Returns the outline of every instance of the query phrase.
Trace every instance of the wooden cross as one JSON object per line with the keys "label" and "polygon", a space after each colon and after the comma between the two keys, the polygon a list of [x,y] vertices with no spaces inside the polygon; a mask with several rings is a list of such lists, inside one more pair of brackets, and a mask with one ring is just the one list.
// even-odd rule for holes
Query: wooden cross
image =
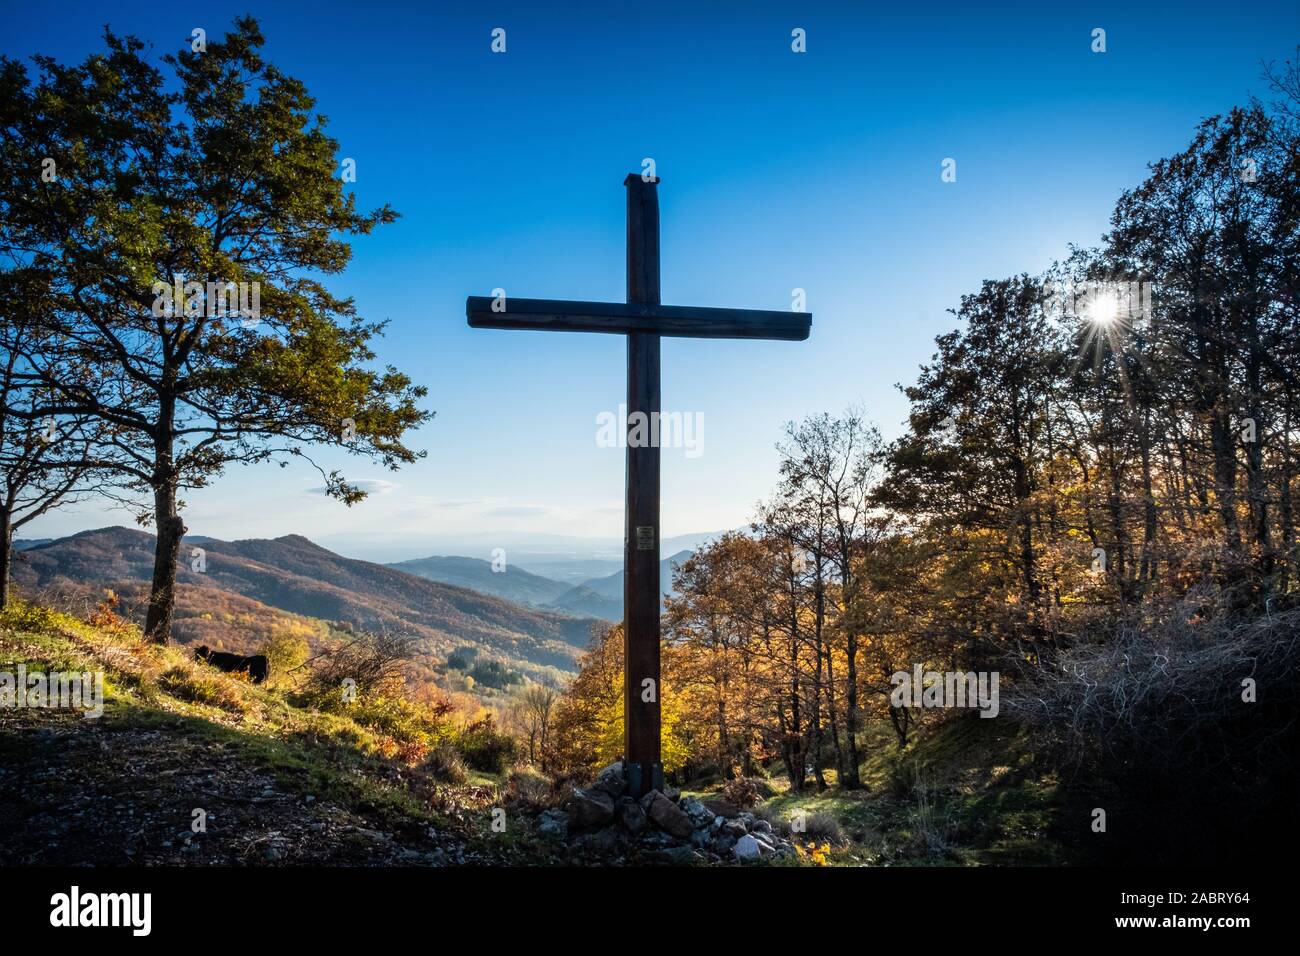
{"label": "wooden cross", "polygon": [[627,403],[629,430],[626,459],[626,499],[624,560],[625,691],[624,696],[624,766],[630,794],[637,797],[662,786],[660,698],[660,614],[659,571],[660,459],[658,446],[633,439],[631,423],[640,411],[647,422],[660,412],[660,337],[804,340],[810,333],[811,315],[807,313],[661,306],[658,179],[633,173],[624,180],[627,188],[627,304],[469,296],[466,307],[469,326],[477,328],[615,333],[627,335]]}

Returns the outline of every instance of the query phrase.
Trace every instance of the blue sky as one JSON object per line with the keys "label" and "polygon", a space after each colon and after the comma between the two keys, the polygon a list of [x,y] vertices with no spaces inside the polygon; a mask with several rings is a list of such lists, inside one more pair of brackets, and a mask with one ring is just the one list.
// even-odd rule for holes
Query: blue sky
{"label": "blue sky", "polygon": [[[412,439],[429,457],[396,474],[350,460],[348,476],[383,481],[383,492],[351,510],[311,493],[320,479],[304,467],[233,469],[212,488],[187,496],[192,531],[226,538],[301,533],[343,549],[409,556],[447,540],[543,533],[617,538],[622,532],[623,452],[596,445],[597,414],[616,410],[624,392],[624,343],[620,337],[469,330],[463,298],[502,287],[512,296],[621,300],[624,294],[624,176],[652,156],[661,179],[663,300],[669,304],[787,309],[793,288],[805,288],[814,326],[807,343],[665,340],[663,347],[663,407],[703,416],[703,454],[663,450],[663,535],[741,526],[774,484],[782,422],[859,402],[887,436],[898,435],[907,407],[894,385],[909,382],[953,319],[945,312],[984,278],[1042,270],[1074,244],[1097,242],[1119,191],[1140,181],[1147,163],[1184,147],[1197,120],[1264,92],[1259,62],[1286,58],[1300,39],[1300,7],[1293,3],[910,5],[769,3],[477,4],[242,3],[116,3],[6,4],[0,15],[0,51],[22,58],[39,52],[74,61],[99,48],[102,23],[152,41],[157,55],[182,46],[196,25],[217,36],[239,12],[261,18],[268,58],[312,90],[344,157],[356,159],[359,205],[393,204],[403,219],[355,243],[353,265],[333,283],[368,316],[392,321],[378,352],[428,387],[437,418]],[[82,505],[23,529],[26,537],[51,536],[130,519]],[[807,30],[807,53],[790,51],[793,28]],[[490,52],[493,28],[506,29],[506,53]],[[1106,53],[1091,52],[1093,28],[1106,29]],[[941,162],[956,159],[957,182],[941,182]]]}

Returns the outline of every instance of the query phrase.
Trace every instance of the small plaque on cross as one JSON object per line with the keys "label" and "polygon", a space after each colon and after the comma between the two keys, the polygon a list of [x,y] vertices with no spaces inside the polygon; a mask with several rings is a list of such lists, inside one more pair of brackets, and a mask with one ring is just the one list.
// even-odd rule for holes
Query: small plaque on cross
{"label": "small plaque on cross", "polygon": [[654,550],[655,546],[655,530],[653,526],[638,526],[636,529],[636,548],[638,551],[649,550]]}

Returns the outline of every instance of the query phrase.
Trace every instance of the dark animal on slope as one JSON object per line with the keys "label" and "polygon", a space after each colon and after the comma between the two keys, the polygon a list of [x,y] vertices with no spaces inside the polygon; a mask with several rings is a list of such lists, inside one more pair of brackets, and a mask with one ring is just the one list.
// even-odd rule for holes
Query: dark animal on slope
{"label": "dark animal on slope", "polygon": [[254,655],[246,656],[212,650],[205,645],[201,645],[195,651],[195,657],[208,663],[226,672],[247,672],[254,684],[265,682],[269,674],[269,663],[266,655]]}

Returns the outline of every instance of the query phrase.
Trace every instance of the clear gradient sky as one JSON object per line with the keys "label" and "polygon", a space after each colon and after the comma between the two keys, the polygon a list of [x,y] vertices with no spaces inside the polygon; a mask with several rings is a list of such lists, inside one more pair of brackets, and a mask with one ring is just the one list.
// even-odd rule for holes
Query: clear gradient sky
{"label": "clear gradient sky", "polygon": [[[226,538],[302,533],[326,543],[392,542],[394,557],[431,550],[422,544],[463,535],[531,532],[616,537],[622,534],[623,452],[596,445],[597,414],[616,410],[625,393],[622,337],[469,330],[463,312],[467,293],[621,301],[624,295],[624,176],[653,156],[661,180],[663,302],[783,310],[799,286],[815,319],[807,343],[664,340],[663,407],[703,415],[703,454],[663,451],[663,535],[741,526],[774,484],[782,422],[860,402],[888,437],[899,433],[907,406],[897,390],[933,352],[933,337],[954,325],[946,311],[984,278],[1042,270],[1074,244],[1096,243],[1120,191],[1141,181],[1147,163],[1184,147],[1197,120],[1264,92],[1260,61],[1284,59],[1300,40],[1300,5],[1292,2],[994,4],[624,3],[88,2],[2,3],[0,52],[23,58],[39,51],[71,62],[99,49],[102,24],[151,40],[158,55],[184,45],[196,25],[217,36],[243,11],[261,19],[268,59],[309,86],[344,156],[356,159],[359,205],[393,204],[402,220],[354,243],[354,261],[333,287],[356,298],[362,315],[392,320],[379,354],[428,386],[436,419],[412,439],[429,457],[395,474],[351,460],[348,477],[382,480],[382,493],[349,510],[312,492],[321,481],[306,466],[234,468],[211,489],[187,495],[191,531]],[[24,528],[24,537],[55,536],[130,518],[83,505]],[[507,30],[507,53],[490,52],[492,28]],[[807,53],[790,51],[792,28],[807,30]],[[941,161],[957,159],[957,182],[941,182]],[[1107,52],[1091,52],[1093,28],[1106,29]]]}

